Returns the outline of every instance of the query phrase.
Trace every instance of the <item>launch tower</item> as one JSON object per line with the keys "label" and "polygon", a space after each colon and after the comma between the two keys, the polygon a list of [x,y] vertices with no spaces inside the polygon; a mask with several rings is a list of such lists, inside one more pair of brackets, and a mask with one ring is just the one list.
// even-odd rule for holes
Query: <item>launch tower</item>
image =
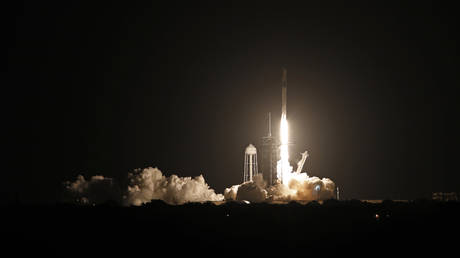
{"label": "launch tower", "polygon": [[[269,113],[268,118],[268,135],[262,138],[262,157],[261,167],[264,179],[269,185],[273,185],[278,180],[282,181],[281,176],[288,171],[278,171],[277,164],[281,157],[281,150],[280,152],[281,143],[278,137],[273,137],[271,130],[271,113]],[[284,67],[282,70],[282,78],[281,82],[282,90],[282,97],[281,114],[282,120],[287,118],[287,71]],[[287,142],[283,144],[287,154],[287,143]]]}
{"label": "launch tower", "polygon": [[272,136],[271,127],[271,114],[269,111],[268,116],[268,133],[266,137],[262,137],[262,143],[261,164],[261,168],[263,175],[264,180],[266,181],[268,185],[272,185],[275,183],[276,179],[277,170],[276,166],[279,159],[279,144],[277,138]]}

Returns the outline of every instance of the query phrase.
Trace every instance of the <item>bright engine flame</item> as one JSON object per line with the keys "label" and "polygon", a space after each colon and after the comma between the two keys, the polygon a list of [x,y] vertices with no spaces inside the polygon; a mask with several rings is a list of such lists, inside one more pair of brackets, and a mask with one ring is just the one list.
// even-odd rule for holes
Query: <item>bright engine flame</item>
{"label": "bright engine flame", "polygon": [[280,179],[283,184],[287,185],[289,182],[290,177],[292,170],[292,166],[290,166],[289,162],[288,139],[288,123],[285,114],[282,114],[280,126],[280,159],[277,164],[277,175],[278,179]]}

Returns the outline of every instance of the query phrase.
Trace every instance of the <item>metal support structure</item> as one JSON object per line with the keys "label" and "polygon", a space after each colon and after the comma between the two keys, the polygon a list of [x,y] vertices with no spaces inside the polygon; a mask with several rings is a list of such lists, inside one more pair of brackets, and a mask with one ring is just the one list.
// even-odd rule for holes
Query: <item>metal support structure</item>
{"label": "metal support structure", "polygon": [[273,185],[276,181],[276,177],[277,169],[276,171],[277,162],[279,159],[279,143],[278,139],[272,136],[271,123],[271,113],[269,112],[267,117],[268,123],[268,129],[267,136],[261,138],[261,143],[262,148],[261,157],[261,172],[262,170],[264,180],[266,181],[268,185]]}
{"label": "metal support structure", "polygon": [[298,173],[302,173],[301,172],[305,163],[306,159],[308,156],[308,152],[306,151],[302,153],[301,152],[302,157],[301,160],[299,160],[296,172]]}

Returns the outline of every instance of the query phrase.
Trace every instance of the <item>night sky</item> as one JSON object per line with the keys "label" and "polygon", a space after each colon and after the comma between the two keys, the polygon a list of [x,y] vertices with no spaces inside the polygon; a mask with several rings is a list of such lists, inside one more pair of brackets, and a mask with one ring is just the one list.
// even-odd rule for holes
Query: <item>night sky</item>
{"label": "night sky", "polygon": [[410,199],[430,196],[433,191],[460,191],[460,174],[458,170],[458,98],[455,91],[458,86],[457,9],[452,6],[424,2],[372,4],[361,2],[286,1],[242,3],[218,1],[202,2],[147,1],[115,3],[99,3],[16,1],[2,8],[3,40],[7,54],[7,68],[2,80],[3,159],[1,186],[2,198],[36,202],[59,200],[63,181],[72,180],[79,174],[90,176],[99,174],[120,179],[135,168],[158,167],[167,175],[194,176],[203,174],[208,184],[218,192],[241,182],[245,148],[250,142],[260,147],[260,138],[266,134],[266,113],[271,111],[276,136],[278,130],[281,105],[281,68],[288,69],[288,117],[291,139],[294,143],[290,148],[292,165],[298,161],[301,151],[308,150],[310,154],[305,166],[309,175],[332,178],[340,188],[343,198],[372,199]]}

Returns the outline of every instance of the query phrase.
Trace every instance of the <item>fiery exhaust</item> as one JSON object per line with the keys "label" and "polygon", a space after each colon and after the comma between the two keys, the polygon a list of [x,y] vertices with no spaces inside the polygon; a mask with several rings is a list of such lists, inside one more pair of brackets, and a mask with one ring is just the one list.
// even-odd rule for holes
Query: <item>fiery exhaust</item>
{"label": "fiery exhaust", "polygon": [[288,123],[285,114],[282,114],[280,125],[280,159],[277,164],[277,178],[280,179],[282,184],[287,185],[288,185],[290,178],[290,177],[292,170],[292,166],[290,166],[289,162],[288,139],[289,139],[288,134],[289,134],[288,129]]}

